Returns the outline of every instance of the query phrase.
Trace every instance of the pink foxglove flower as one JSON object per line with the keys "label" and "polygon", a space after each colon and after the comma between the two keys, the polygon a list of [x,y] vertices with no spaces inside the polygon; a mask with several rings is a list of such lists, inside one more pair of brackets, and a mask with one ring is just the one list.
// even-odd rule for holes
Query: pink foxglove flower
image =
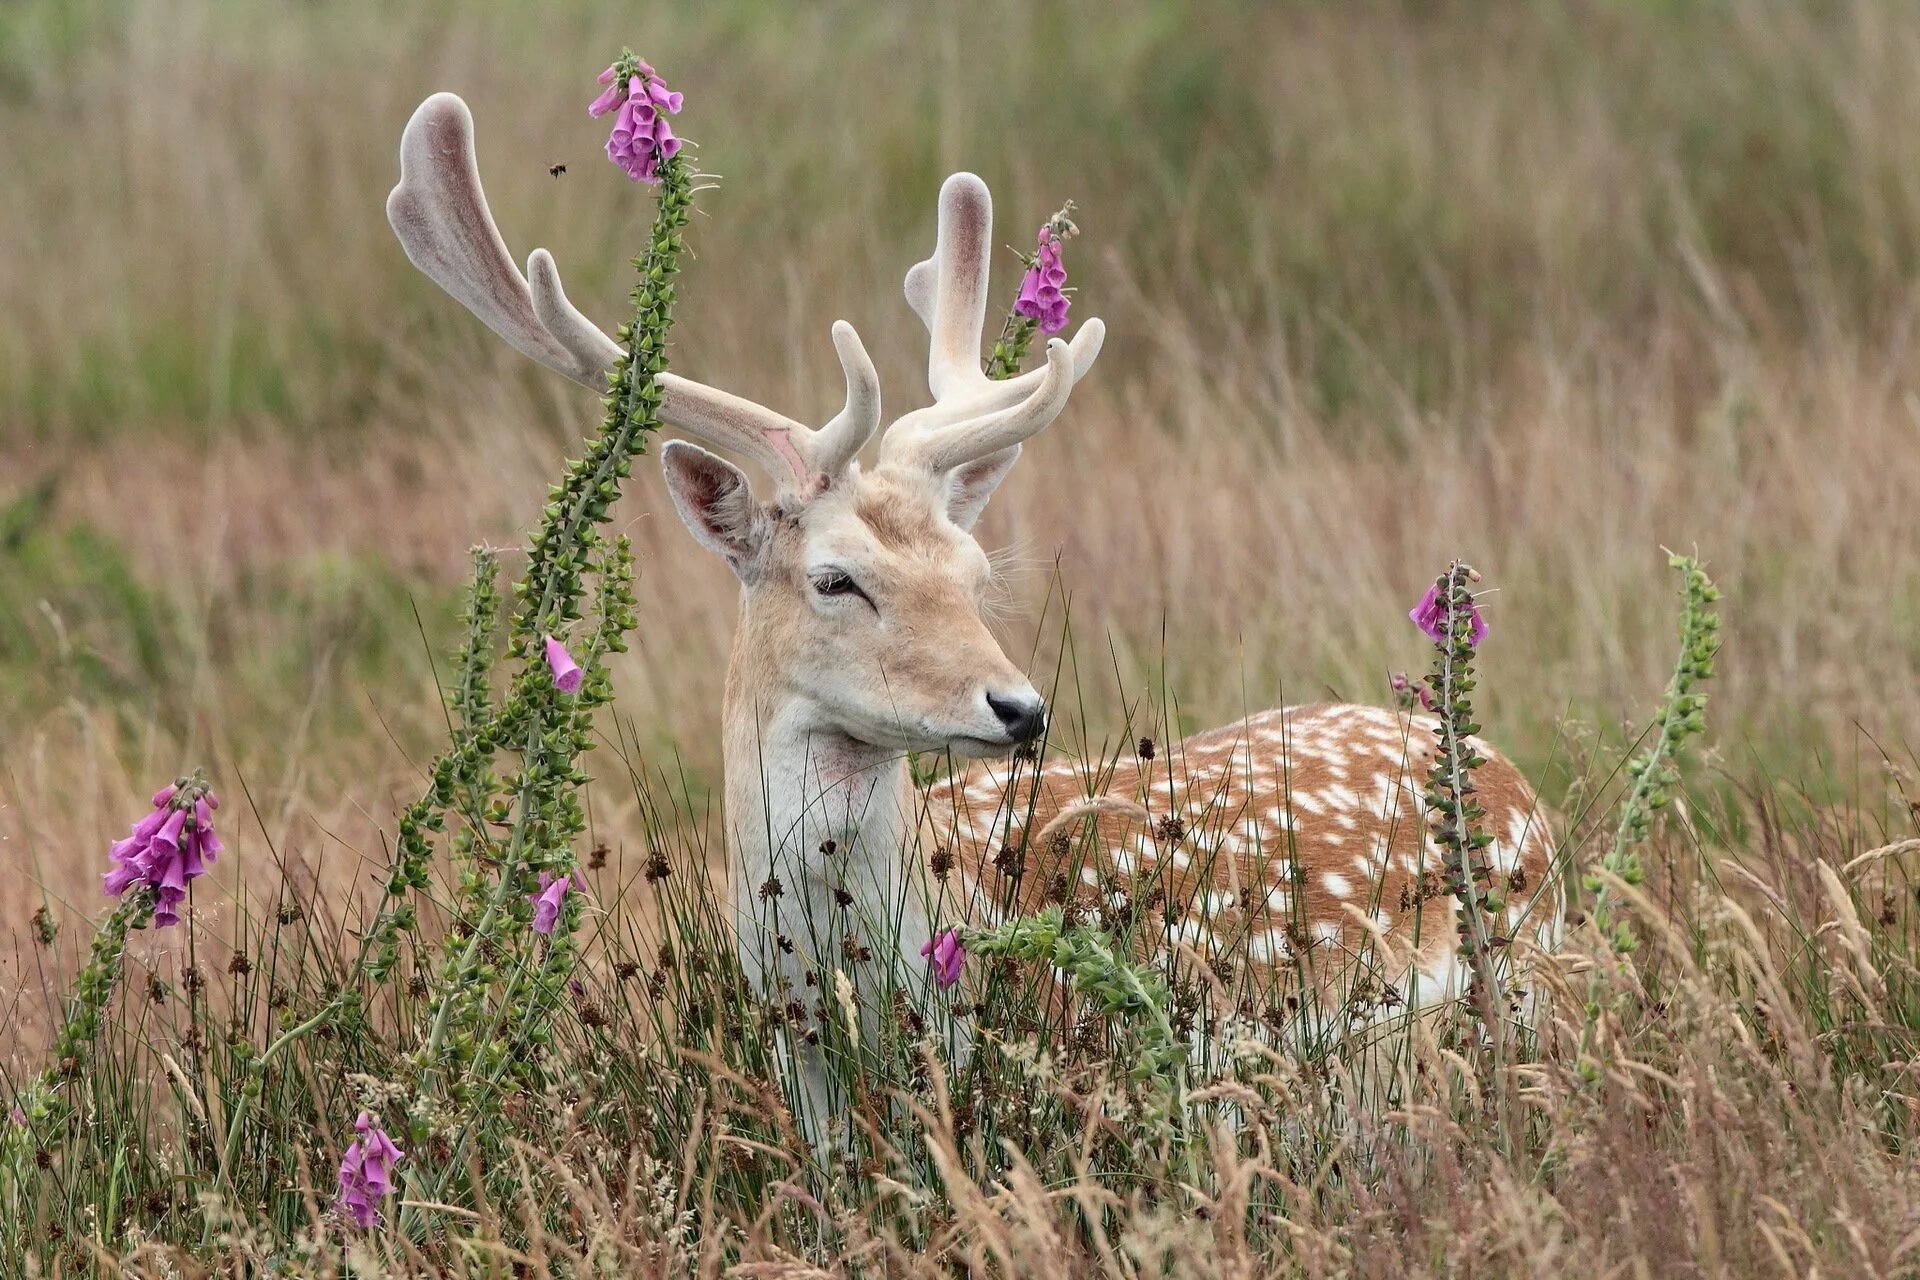
{"label": "pink foxglove flower", "polygon": [[549,936],[557,926],[566,895],[574,885],[574,876],[570,874],[556,876],[550,872],[541,872],[539,877],[540,891],[528,897],[534,905],[533,927],[536,933]]}
{"label": "pink foxglove flower", "polygon": [[637,61],[632,72],[623,75],[620,64],[610,67],[597,78],[606,87],[588,108],[590,115],[597,117],[617,111],[606,147],[607,156],[633,181],[658,184],[660,163],[675,156],[682,145],[665,117],[680,112],[684,96],[667,88],[647,62]]}
{"label": "pink foxglove flower", "polygon": [[942,990],[950,989],[959,982],[965,955],[965,949],[957,930],[949,929],[923,945],[920,954],[931,961],[937,986]]}
{"label": "pink foxglove flower", "polygon": [[103,891],[116,898],[138,885],[152,890],[155,927],[165,927],[178,923],[180,905],[184,902],[190,881],[201,876],[224,848],[213,828],[212,813],[218,806],[217,797],[200,782],[184,795],[178,785],[166,787],[153,796],[154,809],[133,826],[129,836],[115,843],[109,853],[114,868],[103,876]]}
{"label": "pink foxglove flower", "polygon": [[1433,707],[1432,693],[1426,683],[1412,681],[1406,672],[1393,672],[1390,678],[1390,687],[1394,695],[1396,705],[1404,709],[1411,709],[1416,703],[1430,712]]}
{"label": "pink foxglove flower", "polygon": [[1070,300],[1063,291],[1067,276],[1061,261],[1062,242],[1054,233],[1053,224],[1049,223],[1038,233],[1038,250],[1023,280],[1014,307],[1015,313],[1035,320],[1040,330],[1049,335],[1057,333],[1066,326]]}
{"label": "pink foxglove flower", "polygon": [[[1444,643],[1447,637],[1447,609],[1439,594],[1439,583],[1429,587],[1409,616],[1418,628],[1436,643]],[[1475,647],[1482,641],[1487,633],[1487,627],[1476,605],[1469,600],[1467,608],[1470,629],[1469,644]]]}
{"label": "pink foxglove flower", "polygon": [[552,672],[555,688],[570,694],[576,692],[581,686],[584,673],[562,643],[556,638],[549,636],[544,641],[545,658]]}
{"label": "pink foxglove flower", "polygon": [[393,1167],[404,1155],[370,1113],[362,1112],[355,1121],[356,1139],[347,1148],[338,1172],[339,1186],[338,1206],[342,1216],[359,1228],[369,1228],[381,1221],[377,1202],[394,1193]]}
{"label": "pink foxglove flower", "polygon": [[597,77],[597,82],[606,87],[602,92],[588,107],[588,116],[597,118],[606,114],[620,104],[626,98],[626,85],[624,80],[618,80],[618,66],[610,66]]}

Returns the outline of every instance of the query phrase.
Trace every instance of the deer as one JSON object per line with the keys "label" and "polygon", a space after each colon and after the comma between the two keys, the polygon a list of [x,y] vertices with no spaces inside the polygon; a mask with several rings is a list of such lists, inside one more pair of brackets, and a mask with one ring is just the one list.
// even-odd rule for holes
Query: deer
{"label": "deer", "polygon": [[[905,274],[904,297],[927,331],[929,402],[881,427],[879,378],[853,326],[838,320],[830,330],[846,383],[845,404],[818,428],[674,373],[661,374],[661,422],[679,436],[659,450],[669,499],[695,543],[721,559],[741,592],[721,715],[728,874],[743,974],[764,991],[799,989],[814,958],[767,917],[770,896],[785,919],[857,918],[899,947],[898,968],[911,971],[944,925],[1001,919],[1058,903],[1091,916],[1130,898],[1148,917],[1132,944],[1144,960],[1186,952],[1251,984],[1305,965],[1314,1002],[1334,1009],[1364,986],[1384,1008],[1458,999],[1471,977],[1456,948],[1453,897],[1435,890],[1441,858],[1428,829],[1422,785],[1435,752],[1435,720],[1410,710],[1338,703],[1265,710],[1159,748],[1145,740],[1098,771],[1033,752],[1049,726],[1046,701],[994,637],[983,613],[992,570],[973,529],[1028,440],[1059,417],[1102,349],[1104,324],[1088,318],[1069,340],[1050,338],[1041,368],[994,382],[982,370],[993,209],[986,184],[962,171],[940,187],[933,254]],[[388,216],[410,260],[521,354],[600,392],[620,347],[567,301],[552,255],[536,248],[520,273],[490,215],[476,167],[472,115],[456,95],[429,97],[406,124]],[[1551,834],[1534,792],[1515,764],[1475,737],[1477,795],[1493,840],[1486,854],[1504,895],[1503,926],[1551,950],[1563,914],[1549,878]],[[825,1065],[801,1053],[800,1086],[814,1115],[832,1107]],[[915,785],[911,754],[941,752],[966,763],[929,786]],[[764,490],[722,452],[758,468]],[[871,467],[857,456],[877,437]]]}

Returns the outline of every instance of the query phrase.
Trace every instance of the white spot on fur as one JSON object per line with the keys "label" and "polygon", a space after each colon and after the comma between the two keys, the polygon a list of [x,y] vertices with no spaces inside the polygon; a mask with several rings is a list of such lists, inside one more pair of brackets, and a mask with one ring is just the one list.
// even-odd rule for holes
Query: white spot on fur
{"label": "white spot on fur", "polygon": [[1198,917],[1188,916],[1177,924],[1171,931],[1172,941],[1198,946],[1207,935],[1203,922]]}
{"label": "white spot on fur", "polygon": [[1287,955],[1287,942],[1285,930],[1273,929],[1248,936],[1245,946],[1245,952],[1250,961],[1257,964],[1273,964]]}

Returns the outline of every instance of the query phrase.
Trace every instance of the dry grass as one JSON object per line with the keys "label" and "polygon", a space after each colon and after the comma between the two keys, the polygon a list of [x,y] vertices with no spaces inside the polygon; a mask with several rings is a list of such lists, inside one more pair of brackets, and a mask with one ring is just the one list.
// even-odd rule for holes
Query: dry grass
{"label": "dry grass", "polygon": [[[1565,722],[1610,739],[1649,712],[1672,647],[1661,545],[1700,551],[1727,592],[1725,654],[1712,710],[1720,756],[1708,790],[1762,792],[1769,776],[1847,809],[1812,822],[1892,838],[1907,820],[1876,772],[1874,742],[1911,766],[1920,726],[1920,398],[1916,398],[1920,174],[1907,145],[1920,110],[1920,13],[1871,3],[1273,6],[706,6],[676,12],[422,3],[386,18],[348,7],[160,0],[12,6],[0,27],[0,504],[52,480],[47,506],[1,540],[0,869],[36,881],[74,938],[105,851],[156,779],[199,762],[256,802],[222,876],[271,877],[267,838],[336,889],[368,881],[440,723],[428,654],[442,652],[469,542],[516,543],[561,452],[596,419],[591,398],[519,360],[409,268],[380,216],[400,124],[427,91],[452,87],[473,103],[493,206],[513,249],[553,248],[583,309],[610,318],[646,206],[604,162],[579,107],[609,49],[635,43],[690,95],[683,128],[724,181],[693,230],[675,367],[810,417],[836,398],[825,326],[845,316],[867,335],[895,410],[919,397],[919,337],[897,293],[901,270],[926,250],[938,177],[965,165],[993,184],[1005,242],[1071,195],[1083,209],[1075,312],[1108,318],[1110,352],[990,509],[982,540],[1019,549],[1008,644],[1053,671],[1071,598],[1067,669],[1094,738],[1118,734],[1122,700],[1166,689],[1187,729],[1283,701],[1382,696],[1386,670],[1420,662],[1403,610],[1449,555],[1466,554],[1495,581],[1483,690],[1488,731],[1562,791]],[[1738,1043],[1707,1006],[1665,1071],[1684,1121],[1635,1132],[1634,1072],[1571,1142],[1553,1189],[1436,1138],[1448,1201],[1302,1199],[1302,1269],[1437,1272],[1487,1256],[1510,1270],[1689,1254],[1752,1269],[1853,1268],[1849,1231],[1890,1272],[1915,1226],[1914,1191],[1835,1101],[1778,1095],[1813,1082]],[[622,504],[643,558],[639,642],[618,673],[621,704],[653,766],[714,779],[721,663],[734,612],[729,578],[679,530],[648,467]],[[22,928],[39,895],[0,894],[0,989],[19,984],[31,1028],[57,991]],[[596,819],[629,859],[646,852],[630,808],[608,798]],[[1696,1206],[1682,1226],[1651,1190],[1666,1185]],[[1587,1106],[1543,1082],[1543,1109]],[[1764,823],[1716,835],[1741,850]]]}

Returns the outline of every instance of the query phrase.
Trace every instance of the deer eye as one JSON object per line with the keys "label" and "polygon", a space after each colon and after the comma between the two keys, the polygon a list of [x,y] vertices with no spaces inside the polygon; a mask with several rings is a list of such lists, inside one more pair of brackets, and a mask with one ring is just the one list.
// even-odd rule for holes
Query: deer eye
{"label": "deer eye", "polygon": [[825,597],[844,596],[855,596],[864,600],[868,598],[849,575],[838,571],[830,570],[811,575],[811,586],[818,595]]}

